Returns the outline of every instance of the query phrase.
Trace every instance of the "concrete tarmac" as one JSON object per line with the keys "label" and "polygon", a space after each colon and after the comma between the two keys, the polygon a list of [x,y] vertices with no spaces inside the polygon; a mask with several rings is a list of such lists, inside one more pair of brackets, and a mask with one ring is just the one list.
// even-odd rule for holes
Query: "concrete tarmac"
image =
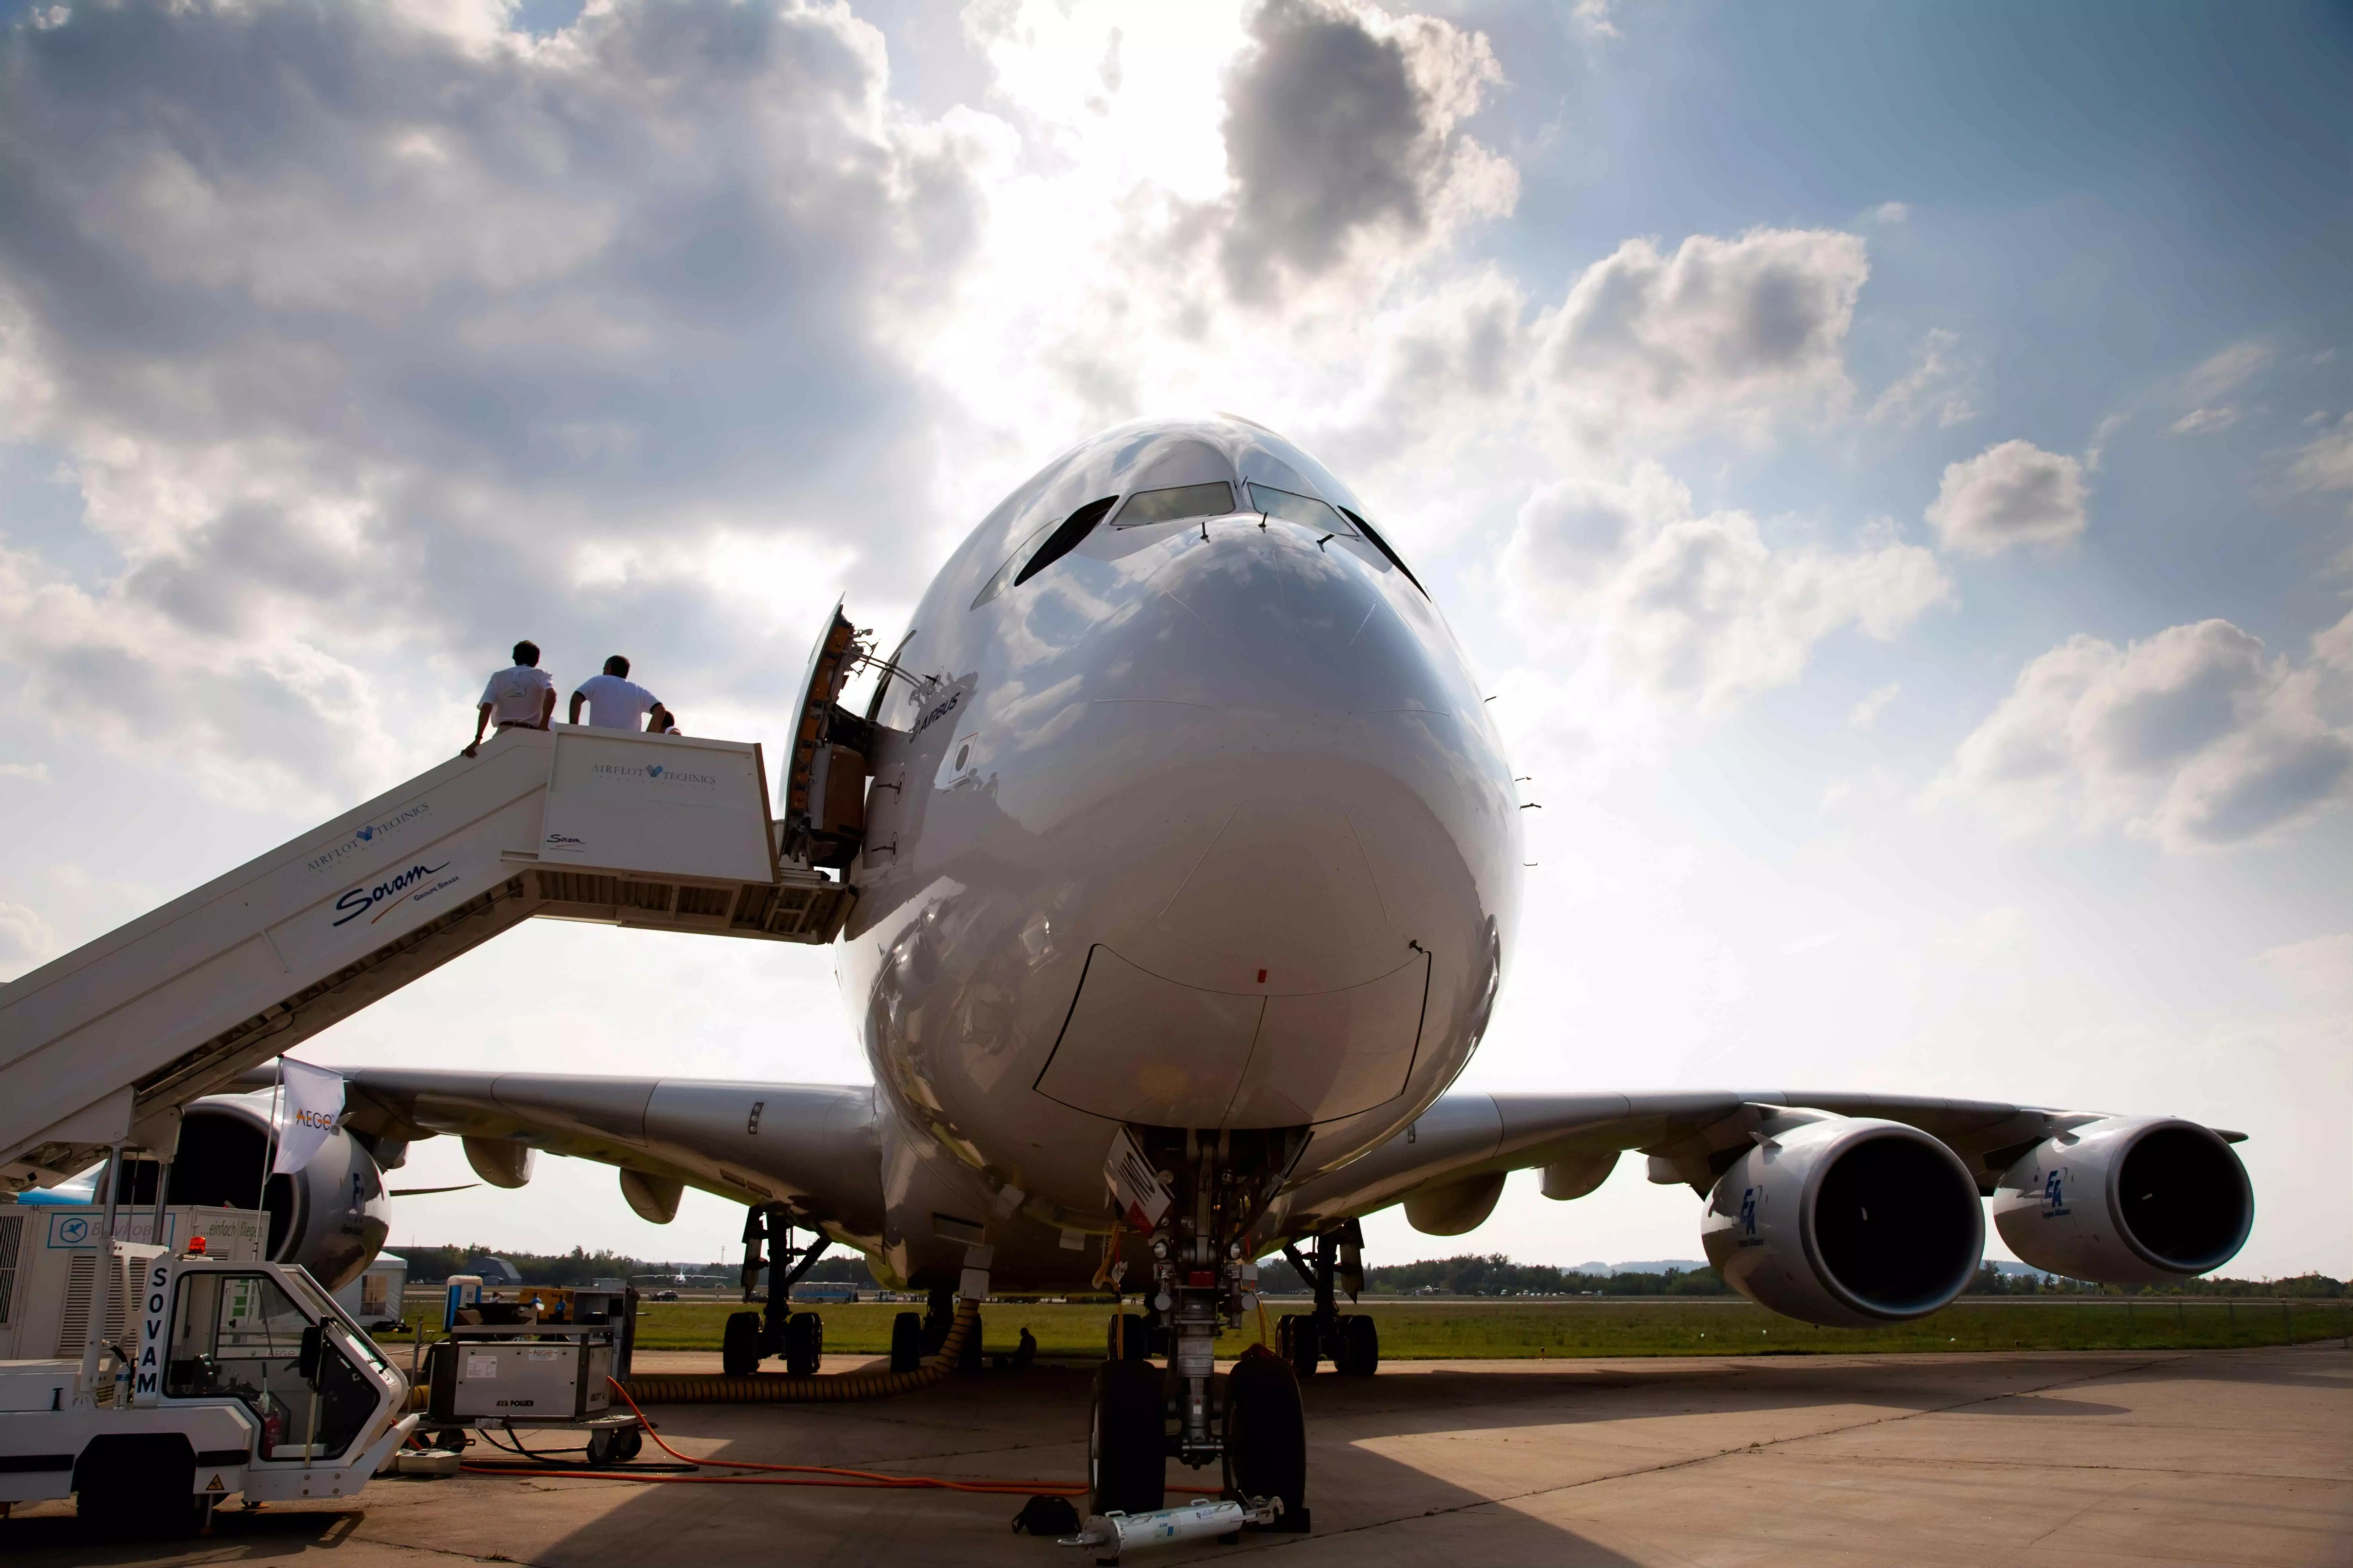
{"label": "concrete tarmac", "polygon": [[[1247,1557],[1298,1565],[2047,1563],[2353,1564],[2353,1355],[2334,1345],[2267,1351],[1395,1363],[1369,1381],[1320,1375],[1308,1384],[1312,1535],[1250,1535],[1240,1545],[1131,1553],[1143,1565]],[[427,1568],[457,1559],[575,1568],[640,1564],[1082,1564],[1092,1558],[1008,1531],[1018,1496],[472,1476],[448,1480],[380,1479],[354,1503],[224,1510],[211,1539],[142,1545],[91,1541],[62,1503],[31,1506],[0,1525],[0,1554],[15,1568],[304,1562],[306,1568]],[[1046,1366],[967,1376],[919,1394],[849,1406],[667,1406],[651,1411],[668,1441],[691,1455],[964,1477],[1076,1479],[1082,1476],[1088,1378],[1083,1370]],[[1193,1472],[1170,1465],[1170,1501],[1185,1500]]]}

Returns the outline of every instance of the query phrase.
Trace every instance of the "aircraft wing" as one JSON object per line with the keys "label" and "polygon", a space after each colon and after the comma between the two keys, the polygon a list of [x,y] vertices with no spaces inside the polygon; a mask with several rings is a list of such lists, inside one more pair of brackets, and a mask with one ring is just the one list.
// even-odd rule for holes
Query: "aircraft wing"
{"label": "aircraft wing", "polygon": [[656,1219],[667,1183],[689,1184],[741,1204],[787,1203],[803,1224],[823,1227],[851,1246],[882,1234],[882,1200],[872,1087],[363,1068],[346,1069],[346,1127],[370,1141],[385,1168],[397,1168],[410,1142],[444,1133],[465,1139],[470,1162],[487,1183],[512,1187],[528,1179],[521,1154],[531,1149],[605,1163],[654,1180],[623,1186],[623,1194],[639,1213]]}
{"label": "aircraft wing", "polygon": [[[1704,1196],[1774,1109],[1797,1107],[1902,1122],[1931,1134],[1958,1153],[1988,1194],[2012,1162],[2044,1139],[2109,1113],[1926,1097],[1772,1090],[1603,1093],[1455,1093],[1441,1097],[1409,1129],[1351,1163],[1306,1183],[1277,1201],[1276,1226],[1295,1236],[1402,1202],[1421,1229],[1457,1235],[1484,1219],[1509,1171],[1543,1167],[1547,1195],[1568,1199],[1598,1188],[1627,1150],[1644,1152],[1653,1183],[1688,1184]],[[2245,1134],[2216,1130],[2228,1142],[2242,1142]]]}

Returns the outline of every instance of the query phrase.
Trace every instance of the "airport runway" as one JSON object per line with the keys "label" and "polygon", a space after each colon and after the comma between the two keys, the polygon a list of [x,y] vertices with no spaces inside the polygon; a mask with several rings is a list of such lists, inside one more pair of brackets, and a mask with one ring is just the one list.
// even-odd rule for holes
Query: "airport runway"
{"label": "airport runway", "polygon": [[[1132,1554],[1136,1564],[1274,1555],[1282,1564],[1418,1564],[2071,1563],[2341,1564],[2353,1562],[2353,1355],[2335,1346],[2242,1352],[1402,1363],[1368,1381],[1318,1377],[1309,1384],[1312,1536],[1251,1536],[1240,1547]],[[458,1559],[578,1568],[637,1564],[1078,1564],[1092,1559],[1008,1531],[1018,1500],[946,1493],[471,1478],[374,1482],[359,1503],[224,1513],[215,1538],[164,1546],[92,1545],[60,1504],[40,1505],[0,1524],[0,1552],[13,1566],[305,1562],[313,1568],[420,1568]],[[670,1441],[691,1454],[972,1477],[1077,1478],[1082,1469],[1086,1375],[1071,1368],[970,1375],[928,1394],[848,1407],[666,1407],[654,1413]]]}

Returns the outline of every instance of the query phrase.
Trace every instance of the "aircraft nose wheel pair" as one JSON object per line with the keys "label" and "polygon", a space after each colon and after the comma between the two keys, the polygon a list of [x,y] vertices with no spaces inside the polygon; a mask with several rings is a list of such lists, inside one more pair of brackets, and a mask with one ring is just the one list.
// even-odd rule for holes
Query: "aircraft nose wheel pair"
{"label": "aircraft nose wheel pair", "polygon": [[[1221,1394],[1220,1442],[1226,1497],[1281,1499],[1282,1506],[1277,1529],[1305,1531],[1311,1521],[1304,1500],[1305,1460],[1303,1409],[1298,1380],[1291,1366],[1274,1355],[1255,1350],[1238,1360],[1230,1373],[1216,1381]],[[1147,1360],[1106,1359],[1098,1369],[1092,1389],[1088,1451],[1092,1512],[1100,1516],[1115,1510],[1134,1514],[1161,1509],[1165,1500],[1171,1393],[1169,1374]]]}

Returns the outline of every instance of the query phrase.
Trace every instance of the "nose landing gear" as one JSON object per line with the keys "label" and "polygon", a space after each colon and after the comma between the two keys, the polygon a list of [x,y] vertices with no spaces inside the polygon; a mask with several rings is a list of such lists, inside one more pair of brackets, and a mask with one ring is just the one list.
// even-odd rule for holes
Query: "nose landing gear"
{"label": "nose landing gear", "polygon": [[[1216,1371],[1216,1335],[1260,1309],[1249,1234],[1304,1142],[1304,1129],[1220,1131],[1141,1128],[1124,1130],[1113,1147],[1112,1179],[1132,1222],[1146,1233],[1145,1317],[1113,1320],[1109,1352],[1095,1381],[1089,1449],[1094,1514],[1157,1510],[1166,1493],[1165,1465],[1171,1457],[1194,1469],[1219,1463],[1228,1498],[1281,1500],[1273,1528],[1304,1531],[1310,1525],[1304,1500],[1304,1422],[1297,1380],[1291,1367],[1261,1347],[1252,1346],[1226,1374]],[[1166,1369],[1136,1357],[1165,1347]]]}

